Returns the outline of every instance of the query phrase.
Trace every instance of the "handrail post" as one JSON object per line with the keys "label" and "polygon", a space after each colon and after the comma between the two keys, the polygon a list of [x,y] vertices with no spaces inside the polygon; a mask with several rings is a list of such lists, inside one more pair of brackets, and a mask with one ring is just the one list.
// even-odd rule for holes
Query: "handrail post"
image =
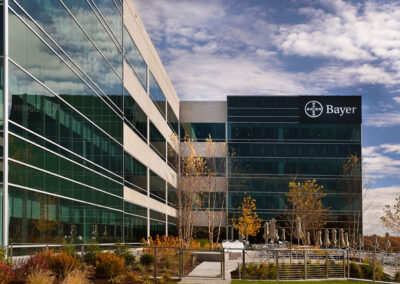
{"label": "handrail post", "polygon": [[329,258],[328,250],[326,250],[325,255],[325,277],[327,280],[329,276],[328,267],[328,256]]}
{"label": "handrail post", "polygon": [[179,260],[179,279],[181,280],[183,277],[183,268],[182,270],[183,264],[183,248],[181,245],[180,249]]}
{"label": "handrail post", "polygon": [[346,278],[346,273],[345,258],[345,251],[343,251],[343,257],[342,255],[343,259],[343,278]]}
{"label": "handrail post", "polygon": [[275,253],[276,263],[276,280],[279,280],[279,253],[278,249]]}
{"label": "handrail post", "polygon": [[154,247],[154,279],[157,279],[157,247]]}
{"label": "handrail post", "polygon": [[81,248],[81,259],[83,263],[84,261],[84,246],[82,243]]}
{"label": "handrail post", "polygon": [[376,260],[376,247],[375,245],[373,256],[373,281],[376,281],[376,275],[375,270],[376,262],[375,264]]}
{"label": "handrail post", "polygon": [[350,278],[350,252],[348,248],[347,251],[347,277]]}
{"label": "handrail post", "polygon": [[243,248],[242,255],[242,280],[246,279],[245,278],[245,248]]}
{"label": "handrail post", "polygon": [[10,254],[9,252],[10,255],[11,267],[13,266],[13,245],[11,242],[10,247]]}
{"label": "handrail post", "polygon": [[308,252],[304,251],[304,279],[307,279],[307,253]]}
{"label": "handrail post", "polygon": [[225,249],[221,248],[221,261],[220,259],[221,263],[221,279],[224,280],[225,280],[225,265],[224,254],[224,250]]}

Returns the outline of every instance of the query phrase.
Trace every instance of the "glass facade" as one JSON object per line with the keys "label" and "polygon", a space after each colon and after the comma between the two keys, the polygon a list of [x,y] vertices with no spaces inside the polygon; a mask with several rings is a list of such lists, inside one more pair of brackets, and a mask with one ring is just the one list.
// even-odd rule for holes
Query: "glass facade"
{"label": "glass facade", "polygon": [[157,235],[161,236],[165,234],[166,228],[166,214],[161,213],[153,210],[150,210],[150,236],[154,239],[155,239]]}
{"label": "glass facade", "polygon": [[130,128],[142,139],[147,143],[147,131],[148,127],[147,122],[147,116],[140,106],[137,103],[125,88],[124,93],[124,111],[125,121]]}
{"label": "glass facade", "polygon": [[181,141],[187,137],[191,139],[195,142],[202,142],[210,137],[214,141],[225,141],[225,123],[181,123],[181,130],[180,134],[181,136]]}
{"label": "glass facade", "polygon": [[157,153],[161,158],[165,160],[166,156],[166,150],[167,152],[166,145],[166,140],[164,137],[153,123],[150,120],[150,145]]}
{"label": "glass facade", "polygon": [[166,100],[165,96],[158,83],[151,72],[150,71],[149,86],[149,93],[151,98],[155,104],[164,118],[166,115]]}
{"label": "glass facade", "polygon": [[[162,157],[167,168],[167,141],[135,99],[135,94],[130,94],[123,84],[123,64],[132,69],[139,82],[165,118],[161,122],[177,133],[178,119],[147,65],[123,21],[123,1],[95,0],[84,1],[74,0],[9,0],[8,5],[8,43],[9,57],[7,73],[8,81],[4,82],[4,26],[0,32],[0,132],[3,140],[3,101],[8,101],[8,153],[8,184],[9,228],[8,241],[2,239],[4,223],[0,222],[0,243],[56,243],[65,241],[86,242],[95,239],[100,242],[140,242],[142,238],[147,238],[148,230],[154,234],[165,235],[167,228],[166,214],[152,210],[148,215],[148,208],[124,200],[124,188],[137,191],[153,201],[167,202],[167,182],[141,162],[124,150],[124,124],[137,134],[154,151]],[[0,219],[3,213],[3,189],[0,193]],[[0,1],[0,21],[3,22],[3,1]],[[8,84],[8,93],[4,99],[3,92],[4,83]],[[3,158],[3,142],[0,151]],[[1,172],[1,185],[4,176]]]}
{"label": "glass facade", "polygon": [[[0,28],[0,85],[0,126],[1,138],[3,141],[3,115],[4,87],[4,43],[4,33],[5,25],[3,23]],[[1,182],[0,193],[0,244],[4,243],[3,242],[3,167],[0,167]],[[0,22],[4,23],[4,11],[3,0],[0,0]],[[2,143],[0,156],[2,164],[4,164],[3,159],[3,147],[4,143]]]}
{"label": "glass facade", "polygon": [[250,196],[256,200],[257,212],[262,219],[267,220],[274,218],[281,222],[287,204],[285,195],[289,190],[289,182],[295,178],[300,182],[310,179],[316,179],[317,183],[324,186],[324,192],[328,194],[323,200],[325,206],[330,208],[332,215],[326,226],[347,228],[352,224],[354,216],[358,216],[361,209],[361,187],[355,189],[350,189],[345,185],[349,179],[355,180],[361,184],[361,173],[357,173],[353,176],[344,176],[343,167],[351,154],[361,157],[361,124],[341,124],[337,123],[315,124],[305,124],[300,122],[299,113],[299,97],[244,97],[236,96],[227,98],[227,134],[228,148],[231,152],[228,158],[228,203],[230,223],[244,196]]}

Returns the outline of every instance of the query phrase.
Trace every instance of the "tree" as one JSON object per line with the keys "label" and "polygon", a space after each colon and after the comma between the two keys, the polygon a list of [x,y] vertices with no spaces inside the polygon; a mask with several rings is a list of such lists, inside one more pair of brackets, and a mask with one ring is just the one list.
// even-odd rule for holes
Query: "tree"
{"label": "tree", "polygon": [[347,202],[346,207],[348,211],[348,216],[352,216],[348,223],[348,230],[353,240],[354,244],[361,232],[362,221],[363,217],[370,207],[371,203],[367,197],[370,186],[373,182],[373,176],[362,170],[362,160],[355,154],[349,156],[345,164],[343,164],[342,175],[343,173],[342,191],[345,195]]}
{"label": "tree", "polygon": [[233,224],[234,228],[238,230],[239,235],[243,234],[247,241],[249,236],[256,236],[261,226],[262,219],[260,219],[255,211],[256,209],[255,200],[249,196],[244,198],[239,209],[240,214],[235,221],[233,219]]}
{"label": "tree", "polygon": [[209,135],[200,154],[206,161],[204,171],[205,176],[204,179],[204,188],[202,189],[201,196],[203,207],[203,211],[206,215],[205,217],[206,221],[207,233],[211,249],[214,249],[214,238],[216,239],[216,243],[218,243],[220,238],[222,225],[225,218],[225,201],[227,180],[226,179],[226,164],[221,162],[221,160],[217,158],[226,155],[226,143],[218,143],[212,140],[211,134]]}
{"label": "tree", "polygon": [[202,204],[201,195],[201,190],[203,186],[203,182],[200,177],[204,176],[206,168],[206,162],[204,158],[199,156],[193,143],[193,140],[185,136],[185,140],[179,145],[180,152],[178,156],[180,160],[180,167],[179,167],[177,192],[178,226],[179,236],[183,246],[190,244],[193,238],[194,227],[198,218]]}
{"label": "tree", "polygon": [[324,207],[321,199],[327,195],[321,191],[325,188],[317,184],[315,179],[313,180],[308,180],[302,183],[300,182],[293,181],[289,183],[289,191],[286,195],[288,202],[290,205],[287,210],[286,215],[289,219],[289,221],[293,232],[293,225],[296,218],[300,216],[304,227],[304,232],[311,231],[314,239],[316,239],[316,234],[319,228],[320,229],[325,225],[329,215],[329,209]]}
{"label": "tree", "polygon": [[383,225],[388,229],[394,233],[399,234],[400,232],[400,196],[395,199],[395,204],[391,206],[390,204],[386,204],[383,210],[384,211],[384,215],[380,218]]}

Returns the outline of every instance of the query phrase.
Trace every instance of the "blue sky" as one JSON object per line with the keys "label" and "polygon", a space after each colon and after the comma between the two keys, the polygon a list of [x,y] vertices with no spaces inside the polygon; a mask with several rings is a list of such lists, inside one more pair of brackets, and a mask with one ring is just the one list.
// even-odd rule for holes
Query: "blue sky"
{"label": "blue sky", "polygon": [[365,194],[364,233],[385,233],[379,221],[384,204],[391,203],[400,191],[400,1],[280,0],[134,0],[140,16],[164,64],[179,97],[183,100],[223,100],[226,95],[355,95],[363,95],[363,161],[369,189]]}

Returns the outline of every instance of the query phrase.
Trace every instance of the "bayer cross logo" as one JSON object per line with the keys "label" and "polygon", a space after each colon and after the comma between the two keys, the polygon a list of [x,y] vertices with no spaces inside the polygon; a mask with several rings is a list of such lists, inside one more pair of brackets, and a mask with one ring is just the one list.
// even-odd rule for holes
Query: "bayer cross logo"
{"label": "bayer cross logo", "polygon": [[305,111],[306,115],[312,118],[316,118],[320,116],[321,115],[323,111],[323,107],[321,103],[317,101],[313,100],[314,101],[309,101],[305,106]]}

